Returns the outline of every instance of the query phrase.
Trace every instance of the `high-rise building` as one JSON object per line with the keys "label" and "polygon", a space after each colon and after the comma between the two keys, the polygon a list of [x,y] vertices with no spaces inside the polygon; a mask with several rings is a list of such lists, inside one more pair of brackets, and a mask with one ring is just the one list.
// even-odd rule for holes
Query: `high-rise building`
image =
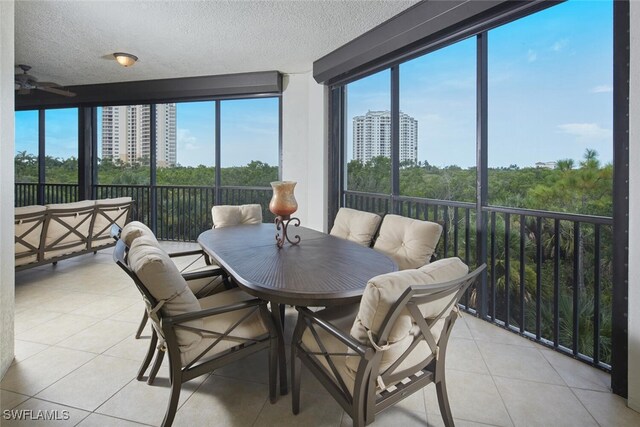
{"label": "high-rise building", "polygon": [[[391,116],[389,111],[368,111],[366,115],[353,117],[353,158],[365,163],[376,157],[380,156],[391,157]],[[400,111],[400,163],[406,162],[417,163],[418,129],[418,123],[416,119]]]}
{"label": "high-rise building", "polygon": [[[102,159],[118,159],[127,163],[150,157],[151,153],[150,126],[150,105],[135,105],[131,106],[124,106],[102,107]],[[176,103],[156,104],[156,162],[158,167],[172,167],[176,165]]]}

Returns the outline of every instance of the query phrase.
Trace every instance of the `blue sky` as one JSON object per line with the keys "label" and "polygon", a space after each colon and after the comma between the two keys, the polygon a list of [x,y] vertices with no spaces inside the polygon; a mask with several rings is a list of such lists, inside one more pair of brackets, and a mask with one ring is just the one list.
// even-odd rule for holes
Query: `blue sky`
{"label": "blue sky", "polygon": [[[493,30],[489,34],[489,163],[490,167],[511,165],[530,166],[539,161],[553,161],[563,158],[581,159],[586,148],[597,149],[603,164],[612,161],[612,2],[608,0],[570,1]],[[401,65],[400,102],[401,110],[417,119],[419,124],[418,159],[439,166],[455,164],[465,167],[475,165],[476,76],[475,38],[470,38]],[[221,160],[223,166],[245,165],[252,160],[260,160],[273,165],[278,163],[278,99],[222,101]],[[214,165],[214,102],[178,103],[177,112],[177,161],[183,165]],[[390,95],[389,70],[348,85],[348,157],[352,155],[351,118],[371,110],[389,109]],[[77,113],[75,109],[47,111],[47,154],[57,157],[77,156]],[[37,153],[37,112],[17,112],[16,117],[16,150]]]}
{"label": "blue sky", "polygon": [[[223,167],[245,165],[254,159],[273,165],[278,165],[278,98],[261,98],[260,99],[230,100],[221,102],[221,163]],[[177,103],[177,160],[181,165],[192,166],[204,165],[212,167],[215,163],[214,143],[215,131],[215,102]],[[45,134],[47,155],[65,158],[73,156],[77,157],[77,109],[72,109],[46,110]],[[38,145],[38,111],[16,112],[16,150],[36,154]],[[100,120],[97,134],[100,135]],[[100,153],[100,137],[98,151]]]}
{"label": "blue sky", "polygon": [[[589,1],[572,0],[493,30],[489,34],[489,166],[530,166],[539,161],[553,161],[564,158],[581,159],[586,148],[596,149],[603,163],[612,162],[612,2],[603,0]],[[474,37],[400,65],[400,110],[419,120],[418,159],[439,166],[455,164],[466,167],[475,165],[476,115],[476,41]],[[364,114],[369,110],[389,110],[390,94],[390,71],[384,71],[348,85],[348,156],[352,157],[352,117]]]}

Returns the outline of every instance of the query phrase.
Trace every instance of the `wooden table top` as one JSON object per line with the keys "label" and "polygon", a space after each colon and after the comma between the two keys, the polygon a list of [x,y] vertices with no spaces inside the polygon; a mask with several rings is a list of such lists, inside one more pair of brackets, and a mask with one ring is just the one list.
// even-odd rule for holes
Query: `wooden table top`
{"label": "wooden table top", "polygon": [[261,224],[221,228],[205,231],[198,237],[198,241],[205,252],[234,278],[249,294],[276,303],[303,306],[328,306],[358,302],[369,279],[378,275],[398,270],[397,265],[389,257],[374,250],[343,239],[303,227],[289,227],[290,236],[301,235],[300,245],[286,245],[278,250],[275,239],[275,224]]}

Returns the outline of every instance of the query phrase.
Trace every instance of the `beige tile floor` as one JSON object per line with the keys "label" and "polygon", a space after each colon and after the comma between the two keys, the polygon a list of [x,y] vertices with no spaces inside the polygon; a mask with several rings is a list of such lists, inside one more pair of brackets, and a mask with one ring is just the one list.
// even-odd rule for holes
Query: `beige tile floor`
{"label": "beige tile floor", "polygon": [[[18,409],[58,411],[58,415],[68,414],[68,420],[50,421],[10,421],[0,417],[1,426],[26,425],[109,426],[160,425],[169,396],[167,363],[153,386],[134,379],[148,344],[148,332],[138,341],[133,336],[142,312],[142,302],[130,280],[113,262],[109,250],[60,262],[57,266],[43,266],[16,274],[16,359],[0,383],[2,410]],[[640,426],[640,414],[627,408],[624,400],[610,393],[608,375],[466,314],[455,326],[448,351],[447,368],[449,395],[457,426]],[[268,402],[266,354],[260,353],[183,385],[175,426],[351,426],[351,420],[311,375],[303,372],[300,415],[292,416],[289,396],[283,396],[273,405]],[[375,426],[442,426],[434,386],[429,386],[375,418]],[[294,324],[295,311],[287,310],[287,325]],[[172,250],[186,245],[170,244]]]}

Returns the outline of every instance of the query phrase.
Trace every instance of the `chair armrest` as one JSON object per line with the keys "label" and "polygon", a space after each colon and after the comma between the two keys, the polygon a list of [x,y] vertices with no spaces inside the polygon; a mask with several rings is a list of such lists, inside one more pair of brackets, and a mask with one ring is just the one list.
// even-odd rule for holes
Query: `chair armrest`
{"label": "chair armrest", "polygon": [[191,272],[182,273],[183,278],[188,281],[193,280],[217,276],[224,276],[227,274],[220,268],[213,269],[201,271]]}
{"label": "chair armrest", "polygon": [[254,299],[252,300],[246,301],[234,304],[206,309],[163,318],[163,323],[164,323],[170,326],[179,324],[194,320],[240,310],[261,305],[267,302],[259,299]]}
{"label": "chair armrest", "polygon": [[328,333],[346,345],[360,356],[366,359],[370,359],[373,355],[372,349],[363,345],[351,336],[345,333],[330,323],[316,316],[314,312],[304,307],[296,307],[298,313],[323,329]]}
{"label": "chair armrest", "polygon": [[170,253],[168,254],[170,258],[173,258],[185,256],[200,255],[205,255],[204,251],[201,249],[193,249],[195,250],[190,250]]}

